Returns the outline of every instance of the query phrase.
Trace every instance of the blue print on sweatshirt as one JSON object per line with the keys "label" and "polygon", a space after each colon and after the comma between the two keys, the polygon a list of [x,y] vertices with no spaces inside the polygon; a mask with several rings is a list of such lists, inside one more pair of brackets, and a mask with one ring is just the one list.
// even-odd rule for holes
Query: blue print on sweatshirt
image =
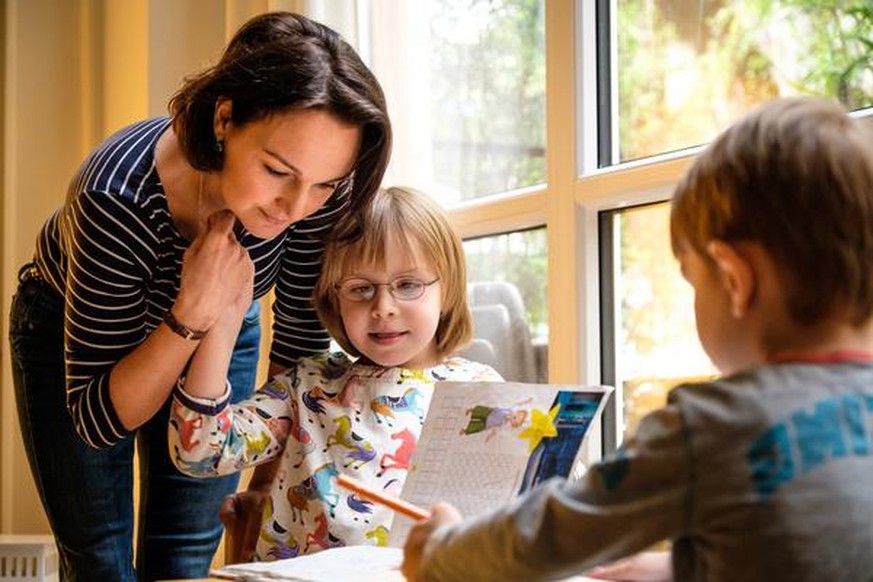
{"label": "blue print on sweatshirt", "polygon": [[829,462],[849,456],[864,456],[870,453],[870,435],[868,430],[866,412],[873,410],[873,397],[849,394],[817,401],[812,410],[798,410],[791,414],[789,419],[774,425],[752,443],[747,453],[747,458],[756,490],[763,496],[769,496],[780,486]]}

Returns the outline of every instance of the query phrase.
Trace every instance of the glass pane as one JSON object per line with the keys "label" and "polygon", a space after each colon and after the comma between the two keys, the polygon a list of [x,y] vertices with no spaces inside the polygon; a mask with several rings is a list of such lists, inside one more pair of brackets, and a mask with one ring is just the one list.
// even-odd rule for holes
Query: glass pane
{"label": "glass pane", "polygon": [[717,372],[702,349],[697,338],[694,320],[692,289],[681,276],[669,243],[669,207],[668,202],[623,210],[616,213],[619,250],[616,272],[617,337],[616,356],[617,386],[621,387],[624,414],[623,423],[625,434],[634,430],[641,416],[665,403],[666,393],[678,383],[712,376]]}
{"label": "glass pane", "polygon": [[468,291],[474,322],[474,342],[462,353],[467,357],[490,364],[508,380],[527,382],[546,382],[547,376],[548,315],[547,308],[547,245],[545,227],[464,241],[468,265]]}
{"label": "glass pane", "polygon": [[752,106],[778,96],[813,95],[836,97],[852,110],[873,106],[873,36],[873,4],[868,0],[623,0],[615,3],[617,11],[619,138],[620,161],[703,144]]}
{"label": "glass pane", "polygon": [[369,62],[384,88],[395,128],[395,145],[386,183],[414,185],[439,199],[443,205],[545,183],[545,61],[543,0],[378,0],[370,3],[370,39]]}

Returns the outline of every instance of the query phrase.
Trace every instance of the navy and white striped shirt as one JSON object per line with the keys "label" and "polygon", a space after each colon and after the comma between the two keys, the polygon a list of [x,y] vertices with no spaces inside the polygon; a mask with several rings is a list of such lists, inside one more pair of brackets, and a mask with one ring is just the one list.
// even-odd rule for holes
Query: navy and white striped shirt
{"label": "navy and white striped shirt", "polygon": [[[48,219],[38,236],[35,261],[41,274],[65,299],[65,346],[68,406],[78,433],[93,447],[109,447],[128,435],[111,404],[108,391],[110,372],[115,363],[140,344],[159,324],[178,294],[182,259],[189,242],[180,235],[172,220],[163,188],[155,166],[154,152],[157,139],[170,126],[167,117],[138,122],[111,136],[86,159],[71,183],[65,204]],[[311,306],[310,297],[319,274],[325,237],[347,207],[346,191],[334,195],[323,208],[271,240],[258,239],[243,229],[236,237],[247,250],[255,266],[254,297],[259,298],[276,283],[271,360],[289,366],[296,358],[325,350],[330,340]]]}

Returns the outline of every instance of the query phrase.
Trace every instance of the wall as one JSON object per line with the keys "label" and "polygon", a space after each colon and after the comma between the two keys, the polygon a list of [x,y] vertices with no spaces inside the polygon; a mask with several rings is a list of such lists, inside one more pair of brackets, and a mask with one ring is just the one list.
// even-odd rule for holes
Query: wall
{"label": "wall", "polygon": [[87,9],[81,1],[49,2],[38,1],[10,1],[5,4],[5,38],[4,151],[2,247],[2,360],[2,422],[0,454],[3,532],[38,533],[47,531],[46,523],[34,491],[19,435],[9,372],[7,317],[18,266],[32,253],[34,237],[43,219],[63,200],[65,184],[78,163],[85,140],[83,133],[83,62],[79,55],[83,45],[81,21]]}

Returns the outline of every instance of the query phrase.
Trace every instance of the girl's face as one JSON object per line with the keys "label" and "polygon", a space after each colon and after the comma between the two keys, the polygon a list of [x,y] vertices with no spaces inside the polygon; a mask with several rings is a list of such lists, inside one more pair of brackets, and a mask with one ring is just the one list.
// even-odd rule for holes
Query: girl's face
{"label": "girl's face", "polygon": [[[365,358],[376,364],[387,367],[423,368],[436,364],[439,360],[435,337],[442,309],[442,289],[436,273],[417,258],[422,256],[417,242],[410,244],[390,236],[385,249],[385,264],[382,268],[374,265],[360,265],[346,276],[339,284],[356,294],[359,299],[366,296],[370,283],[375,285],[374,294],[371,300],[353,300],[342,289],[338,289],[340,313],[346,334],[351,342]],[[388,284],[393,282],[396,295],[402,295],[404,291],[417,287],[417,281],[425,284],[421,297],[406,300],[394,297]]]}
{"label": "girl's face", "polygon": [[329,112],[316,109],[292,110],[240,126],[234,126],[230,119],[231,103],[223,100],[216,108],[215,133],[224,146],[224,163],[220,175],[220,192],[225,207],[231,210],[244,227],[256,237],[267,239],[277,236],[291,225],[316,211],[328,200],[342,180],[349,176],[353,168],[361,141],[361,127],[343,122]]}

